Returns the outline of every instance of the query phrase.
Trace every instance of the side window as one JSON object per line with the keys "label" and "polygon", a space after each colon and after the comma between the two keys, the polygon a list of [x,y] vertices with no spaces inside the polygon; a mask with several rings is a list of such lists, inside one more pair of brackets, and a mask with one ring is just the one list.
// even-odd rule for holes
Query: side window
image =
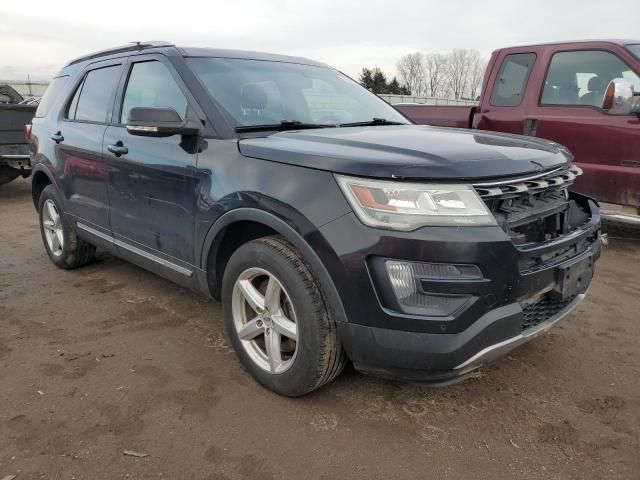
{"label": "side window", "polygon": [[60,96],[63,92],[69,80],[69,76],[61,76],[53,79],[47,88],[39,104],[34,117],[46,117],[53,104]]}
{"label": "side window", "polygon": [[552,58],[545,81],[541,101],[541,105],[587,105],[600,107],[608,84],[615,78],[624,78],[630,81],[634,86],[634,91],[640,91],[640,78],[627,64],[611,52],[595,51],[573,51],[556,53]]}
{"label": "side window", "polygon": [[530,74],[536,59],[536,55],[532,53],[506,55],[503,61],[494,84],[490,100],[491,105],[498,106],[517,106],[521,104],[527,83]]}
{"label": "side window", "polygon": [[171,107],[184,119],[186,117],[187,101],[184,95],[166,66],[159,61],[147,61],[133,64],[124,95],[120,123],[126,123],[131,109],[135,107]]}
{"label": "side window", "polygon": [[65,113],[65,118],[71,120],[75,119],[75,115],[77,110],[77,106],[81,91],[84,84],[84,79],[78,86],[73,96],[71,103],[69,104]]}
{"label": "side window", "polygon": [[83,82],[76,92],[67,112],[67,117],[70,120],[83,121],[90,121],[103,123],[107,123],[107,118],[112,109],[114,99],[114,95],[121,73],[121,65],[116,65],[89,71],[85,77]]}

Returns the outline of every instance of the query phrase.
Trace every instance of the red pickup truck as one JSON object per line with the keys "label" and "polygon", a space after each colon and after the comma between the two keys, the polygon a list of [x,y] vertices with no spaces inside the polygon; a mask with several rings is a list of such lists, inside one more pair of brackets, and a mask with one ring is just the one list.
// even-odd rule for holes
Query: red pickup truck
{"label": "red pickup truck", "polygon": [[535,136],[554,141],[567,147],[575,155],[575,163],[585,171],[576,189],[599,200],[605,218],[640,226],[640,41],[585,41],[525,46],[501,49],[493,52],[485,73],[479,106],[459,106],[395,105],[397,109],[418,124],[487,130]]}

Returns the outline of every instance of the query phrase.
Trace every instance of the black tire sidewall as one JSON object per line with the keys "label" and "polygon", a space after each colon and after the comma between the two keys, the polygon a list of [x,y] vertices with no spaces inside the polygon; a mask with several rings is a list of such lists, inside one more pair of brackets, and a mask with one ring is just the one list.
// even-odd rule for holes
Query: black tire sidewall
{"label": "black tire sidewall", "polygon": [[[72,261],[75,253],[77,242],[77,238],[62,208],[58,193],[51,184],[43,189],[38,201],[39,225],[42,239],[46,252],[52,263],[59,267],[64,269],[72,267]],[[47,242],[44,230],[43,221],[43,211],[44,203],[48,200],[52,200],[56,207],[60,216],[63,229],[63,238],[64,242],[62,254],[57,256],[52,253]]]}
{"label": "black tire sidewall", "polygon": [[[310,295],[305,283],[313,275],[306,269],[306,275],[284,255],[272,246],[260,241],[252,241],[239,248],[232,256],[225,270],[222,288],[222,296],[225,326],[229,337],[242,363],[260,384],[282,395],[291,396],[303,395],[316,388],[320,371],[322,342],[320,325],[326,321],[326,314],[320,295],[316,288],[315,297]],[[235,282],[242,272],[251,267],[261,268],[272,274],[280,281],[290,298],[296,315],[299,339],[298,349],[293,365],[285,372],[278,374],[267,372],[254,363],[245,350],[235,328],[232,310],[232,298]],[[300,257],[296,255],[302,266]]]}

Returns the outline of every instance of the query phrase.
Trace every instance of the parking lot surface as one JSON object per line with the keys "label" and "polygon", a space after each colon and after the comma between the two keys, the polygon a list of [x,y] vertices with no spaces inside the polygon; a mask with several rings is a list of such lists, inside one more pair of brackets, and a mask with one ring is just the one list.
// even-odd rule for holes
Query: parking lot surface
{"label": "parking lot surface", "polygon": [[482,478],[571,479],[639,479],[640,472],[640,241],[613,239],[605,250],[587,299],[554,329],[483,370],[481,376],[447,388],[435,389],[368,378],[349,369],[330,385],[304,398],[286,399],[262,389],[241,367],[224,335],[220,305],[118,259],[103,255],[97,263],[72,271],[60,271],[49,262],[42,245],[28,180],[19,180],[0,188],[0,478],[15,474],[17,479],[269,479],[273,478],[452,479]]}

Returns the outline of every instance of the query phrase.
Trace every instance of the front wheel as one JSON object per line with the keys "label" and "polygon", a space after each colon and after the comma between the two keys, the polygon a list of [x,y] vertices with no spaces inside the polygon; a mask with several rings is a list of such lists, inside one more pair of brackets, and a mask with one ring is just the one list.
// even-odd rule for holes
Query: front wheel
{"label": "front wheel", "polygon": [[316,280],[304,262],[299,252],[281,237],[274,236],[254,240],[240,247],[230,258],[223,277],[222,296],[226,329],[240,361],[260,384],[280,394],[288,396],[299,396],[310,392],[329,382],[339,374],[344,366],[346,358],[338,337],[337,327],[324,302]]}

